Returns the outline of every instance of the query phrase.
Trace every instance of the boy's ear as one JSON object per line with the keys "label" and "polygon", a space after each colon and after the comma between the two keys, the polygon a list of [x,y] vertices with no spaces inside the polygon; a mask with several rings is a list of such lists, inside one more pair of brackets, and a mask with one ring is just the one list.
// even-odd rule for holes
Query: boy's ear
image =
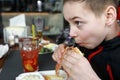
{"label": "boy's ear", "polygon": [[109,25],[110,25],[115,21],[117,16],[116,9],[114,6],[108,6],[105,11],[106,20],[106,24]]}

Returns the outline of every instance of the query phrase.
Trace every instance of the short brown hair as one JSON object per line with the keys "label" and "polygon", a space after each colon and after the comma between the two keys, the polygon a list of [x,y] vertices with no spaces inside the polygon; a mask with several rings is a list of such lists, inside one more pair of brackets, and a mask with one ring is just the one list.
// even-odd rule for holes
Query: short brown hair
{"label": "short brown hair", "polygon": [[81,2],[79,3],[84,2],[86,3],[86,7],[87,7],[94,12],[94,14],[98,16],[103,12],[106,7],[106,6],[111,5],[115,7],[117,11],[118,3],[119,0],[63,0],[63,2],[64,4],[68,2],[72,2],[70,3],[75,2]]}

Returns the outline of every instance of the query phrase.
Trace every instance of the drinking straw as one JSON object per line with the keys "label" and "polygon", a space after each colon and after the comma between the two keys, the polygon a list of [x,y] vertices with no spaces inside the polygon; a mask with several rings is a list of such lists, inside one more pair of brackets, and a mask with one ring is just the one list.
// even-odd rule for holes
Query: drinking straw
{"label": "drinking straw", "polygon": [[35,29],[34,20],[32,20],[32,37],[35,38],[36,36]]}

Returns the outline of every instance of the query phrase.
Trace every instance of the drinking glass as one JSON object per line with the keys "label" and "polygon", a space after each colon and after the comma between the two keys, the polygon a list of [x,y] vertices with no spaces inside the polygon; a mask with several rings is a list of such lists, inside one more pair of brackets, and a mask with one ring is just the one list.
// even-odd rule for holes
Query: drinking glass
{"label": "drinking glass", "polygon": [[39,53],[38,55],[39,51],[39,47],[38,40],[37,38],[21,38],[19,41],[20,52],[21,54],[22,62],[24,70],[24,72],[31,72],[38,71],[39,68],[38,63],[38,59]]}

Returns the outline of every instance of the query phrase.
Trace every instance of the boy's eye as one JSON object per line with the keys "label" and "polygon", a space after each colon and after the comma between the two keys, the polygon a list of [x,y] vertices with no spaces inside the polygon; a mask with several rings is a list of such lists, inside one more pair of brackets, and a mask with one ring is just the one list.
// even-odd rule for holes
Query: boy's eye
{"label": "boy's eye", "polygon": [[81,24],[81,22],[79,21],[75,21],[76,26],[80,26]]}

